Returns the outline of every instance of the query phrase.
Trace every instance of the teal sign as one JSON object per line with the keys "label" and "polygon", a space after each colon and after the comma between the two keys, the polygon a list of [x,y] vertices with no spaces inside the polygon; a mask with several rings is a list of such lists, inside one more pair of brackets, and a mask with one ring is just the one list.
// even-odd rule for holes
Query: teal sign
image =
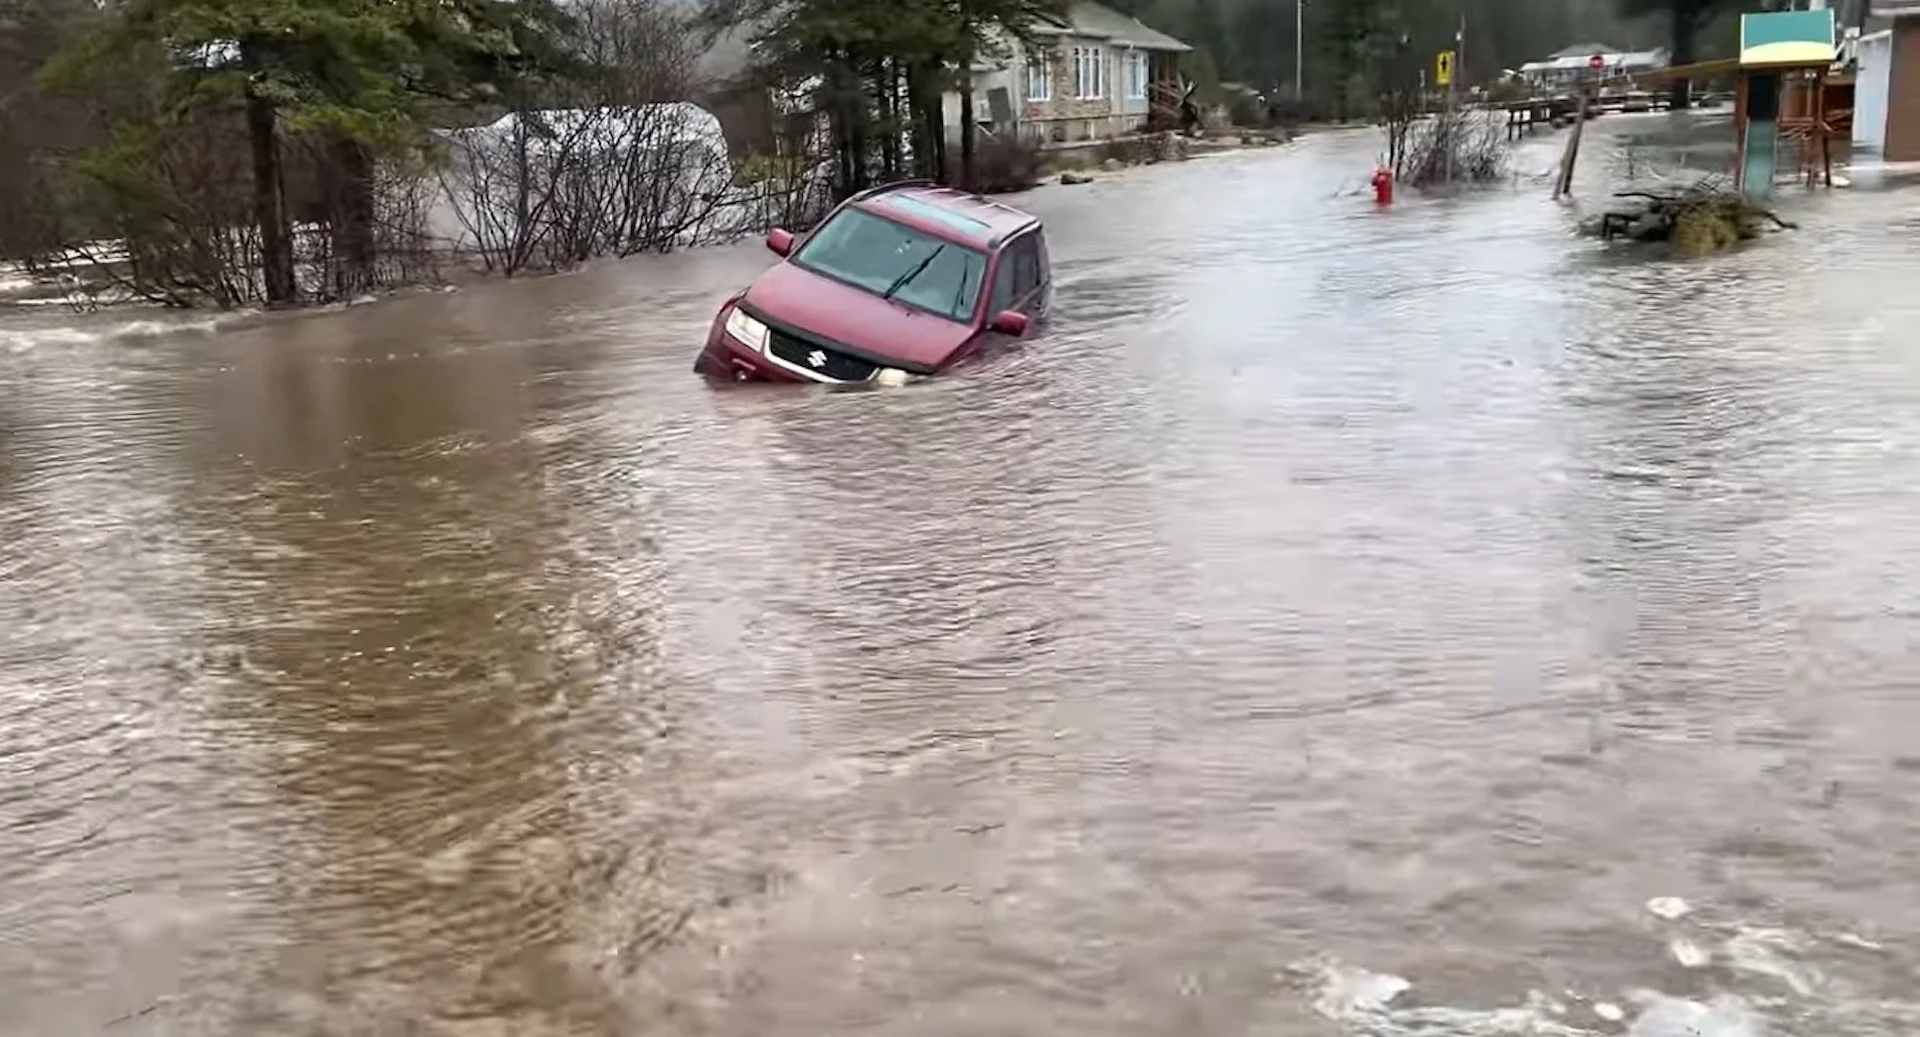
{"label": "teal sign", "polygon": [[1834,61],[1836,56],[1835,17],[1833,9],[1742,14],[1739,59],[1742,67],[1763,66],[1817,65]]}

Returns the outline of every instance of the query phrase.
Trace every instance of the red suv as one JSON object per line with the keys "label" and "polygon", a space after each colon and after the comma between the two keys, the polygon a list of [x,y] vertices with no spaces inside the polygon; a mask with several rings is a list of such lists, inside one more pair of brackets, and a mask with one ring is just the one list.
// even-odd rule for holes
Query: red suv
{"label": "red suv", "polygon": [[694,370],[715,379],[857,384],[870,381],[886,368],[923,375],[945,370],[995,339],[1019,338],[1045,312],[1050,296],[1049,264],[1041,226],[1034,216],[989,199],[919,181],[872,188],[847,200],[802,239],[782,229],[770,232],[766,245],[783,259],[720,309]]}

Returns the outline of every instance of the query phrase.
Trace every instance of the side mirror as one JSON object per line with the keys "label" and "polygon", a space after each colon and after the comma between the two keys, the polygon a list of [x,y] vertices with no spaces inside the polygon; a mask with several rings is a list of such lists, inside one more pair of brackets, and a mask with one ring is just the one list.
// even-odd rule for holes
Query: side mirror
{"label": "side mirror", "polygon": [[767,235],[765,243],[769,250],[780,256],[785,257],[791,253],[794,243],[794,235],[789,231],[777,228],[770,231]]}
{"label": "side mirror", "polygon": [[989,325],[990,330],[1013,337],[1022,337],[1029,328],[1029,319],[1025,314],[1011,310],[1006,310],[995,315]]}

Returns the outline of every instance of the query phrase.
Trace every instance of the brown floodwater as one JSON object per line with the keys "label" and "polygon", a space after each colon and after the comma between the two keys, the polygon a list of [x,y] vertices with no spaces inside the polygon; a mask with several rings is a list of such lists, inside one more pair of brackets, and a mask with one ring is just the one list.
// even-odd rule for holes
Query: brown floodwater
{"label": "brown floodwater", "polygon": [[[1910,1035],[1920,1030],[1920,194],[1890,185],[1783,198],[1800,231],[1703,262],[1627,260],[1577,238],[1541,179],[1377,213],[1360,194],[1378,141],[1358,132],[1033,192],[1057,261],[1058,319],[1022,348],[947,378],[871,394],[706,386],[688,368],[715,304],[771,260],[752,243],[287,320],[189,323],[23,309],[0,319],[0,1027],[5,1034],[1316,1035]],[[1557,138],[1521,149],[1523,175],[1550,167]],[[1622,155],[1594,144],[1589,179],[1618,174]],[[1656,115],[1595,124],[1657,130]]]}

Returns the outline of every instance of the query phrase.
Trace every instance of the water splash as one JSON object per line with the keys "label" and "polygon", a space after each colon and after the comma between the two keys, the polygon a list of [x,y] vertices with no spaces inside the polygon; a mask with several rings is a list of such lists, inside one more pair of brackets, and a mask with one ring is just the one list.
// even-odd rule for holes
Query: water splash
{"label": "water splash", "polygon": [[213,334],[239,326],[256,316],[250,312],[186,319],[135,319],[108,324],[8,327],[0,325],[0,350],[17,353],[45,347],[75,347],[156,339],[165,336]]}
{"label": "water splash", "polygon": [[[1789,1034],[1830,1034],[1851,1037],[1907,1037],[1920,1022],[1920,1005],[1879,999],[1825,972],[1809,960],[1823,946],[1859,947],[1845,935],[1827,938],[1796,930],[1731,924],[1715,933],[1702,926],[1696,937],[1671,937],[1662,946],[1667,956],[1713,984],[1708,989],[1683,993],[1647,988],[1621,989],[1616,997],[1587,999],[1569,992],[1562,1000],[1529,990],[1519,1005],[1491,1007],[1423,1005],[1414,981],[1327,959],[1316,959],[1293,970],[1314,980],[1313,1009],[1353,1037],[1670,1037],[1778,1037]],[[1718,972],[1699,972],[1711,964],[1721,966]]]}
{"label": "water splash", "polygon": [[1310,977],[1317,991],[1312,1003],[1316,1013],[1337,1023],[1356,1037],[1593,1037],[1606,1031],[1583,1028],[1561,1018],[1569,1014],[1566,1005],[1535,991],[1521,1005],[1483,1009],[1403,1003],[1414,985],[1403,977],[1372,971],[1325,957],[1296,964],[1290,971]]}

